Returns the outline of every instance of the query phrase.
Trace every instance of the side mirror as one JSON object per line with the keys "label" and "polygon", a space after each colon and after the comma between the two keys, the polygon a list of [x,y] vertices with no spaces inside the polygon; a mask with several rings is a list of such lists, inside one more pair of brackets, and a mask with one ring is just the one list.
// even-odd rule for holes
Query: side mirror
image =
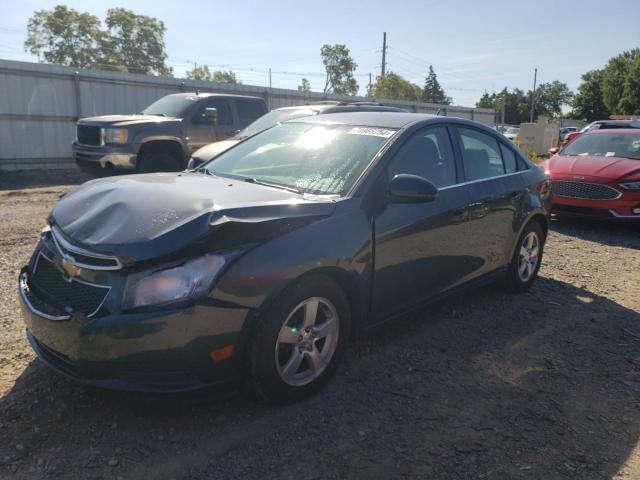
{"label": "side mirror", "polygon": [[560,147],[553,147],[548,149],[548,154],[550,155],[554,155],[558,153],[561,149]]}
{"label": "side mirror", "polygon": [[410,174],[398,174],[393,177],[389,184],[388,194],[390,203],[424,203],[433,201],[438,196],[438,189],[429,181],[422,177]]}
{"label": "side mirror", "polygon": [[187,170],[192,170],[198,167],[204,163],[205,163],[204,160],[191,157],[188,162],[187,166]]}
{"label": "side mirror", "polygon": [[218,122],[218,113],[216,108],[212,107],[206,107],[202,115],[202,121],[208,123],[213,123],[215,126]]}

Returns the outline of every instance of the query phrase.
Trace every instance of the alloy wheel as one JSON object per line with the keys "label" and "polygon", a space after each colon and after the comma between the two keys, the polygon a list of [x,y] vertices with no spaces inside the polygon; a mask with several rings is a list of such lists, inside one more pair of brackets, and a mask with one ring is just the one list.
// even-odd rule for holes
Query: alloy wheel
{"label": "alloy wheel", "polygon": [[522,282],[528,282],[535,273],[539,261],[540,247],[539,237],[535,231],[530,231],[523,239],[519,253],[518,264],[518,276]]}
{"label": "alloy wheel", "polygon": [[328,299],[320,297],[311,297],[298,304],[289,314],[281,327],[275,347],[275,360],[278,373],[281,379],[286,383],[293,386],[302,386],[310,383],[319,377],[329,364],[335,352],[338,340],[340,321],[335,306]]}

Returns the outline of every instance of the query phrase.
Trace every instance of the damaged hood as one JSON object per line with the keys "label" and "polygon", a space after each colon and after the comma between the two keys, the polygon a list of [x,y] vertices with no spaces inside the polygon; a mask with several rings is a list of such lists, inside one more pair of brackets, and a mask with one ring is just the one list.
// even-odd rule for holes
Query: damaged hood
{"label": "damaged hood", "polygon": [[117,256],[130,261],[141,261],[170,254],[210,234],[215,238],[216,231],[228,225],[251,225],[262,224],[269,229],[268,223],[290,219],[312,219],[331,215],[335,205],[333,200],[320,197],[310,197],[287,191],[231,179],[196,173],[182,172],[114,177],[90,181],[64,196],[53,209],[50,219],[71,242],[94,252]]}

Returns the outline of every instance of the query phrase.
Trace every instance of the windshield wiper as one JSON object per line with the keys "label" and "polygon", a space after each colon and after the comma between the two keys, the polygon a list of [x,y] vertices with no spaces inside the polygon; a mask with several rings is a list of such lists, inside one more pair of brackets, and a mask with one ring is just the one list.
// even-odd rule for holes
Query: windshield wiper
{"label": "windshield wiper", "polygon": [[293,187],[283,185],[274,183],[267,182],[254,178],[245,178],[244,181],[248,183],[258,184],[261,185],[284,190],[299,194],[301,193],[301,191]]}

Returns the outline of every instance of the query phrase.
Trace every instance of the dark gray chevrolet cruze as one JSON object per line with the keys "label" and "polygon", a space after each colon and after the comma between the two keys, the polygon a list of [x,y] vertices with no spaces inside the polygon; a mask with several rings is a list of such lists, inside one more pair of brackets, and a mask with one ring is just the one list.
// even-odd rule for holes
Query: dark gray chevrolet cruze
{"label": "dark gray chevrolet cruze", "polygon": [[532,284],[539,269],[548,226],[548,179],[513,144],[487,127],[465,120],[416,114],[375,112],[330,114],[280,124],[242,142],[195,171],[119,177],[90,181],[64,196],[54,208],[35,253],[19,275],[19,287],[29,341],[41,359],[55,369],[79,381],[110,388],[153,391],[185,390],[233,381],[245,381],[270,401],[294,401],[315,392],[332,376],[349,339],[378,324],[465,287],[499,279],[513,291],[524,291]]}

